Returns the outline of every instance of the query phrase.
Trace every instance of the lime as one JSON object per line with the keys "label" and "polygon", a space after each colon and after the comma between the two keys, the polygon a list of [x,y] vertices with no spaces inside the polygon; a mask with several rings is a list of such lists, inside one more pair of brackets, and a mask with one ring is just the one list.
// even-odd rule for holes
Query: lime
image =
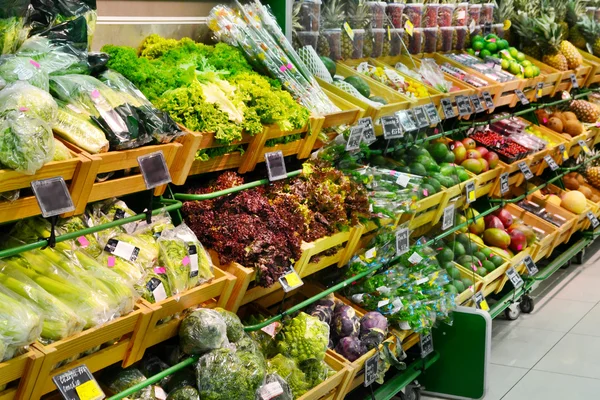
{"label": "lime", "polygon": [[507,70],[509,68],[510,64],[510,62],[506,59],[502,59],[501,64],[501,66],[503,70]]}
{"label": "lime", "polygon": [[488,272],[488,273],[493,271],[497,268],[496,267],[492,262],[488,260],[484,260],[482,263],[482,267],[486,269]]}
{"label": "lime", "polygon": [[524,60],[519,63],[524,67],[532,66],[534,64],[530,63],[532,62],[528,60]]}
{"label": "lime", "polygon": [[469,55],[475,55],[475,50],[471,48],[467,48],[466,50]]}
{"label": "lime", "polygon": [[456,287],[451,284],[448,284],[444,286],[444,291],[451,294],[459,294],[459,293]]}
{"label": "lime", "polygon": [[511,46],[508,50],[511,57],[516,58],[517,58],[517,55],[519,52],[516,48],[512,47]]}
{"label": "lime", "polygon": [[530,78],[534,77],[534,70],[531,66],[527,66],[526,68],[525,66],[523,73],[525,78]]}
{"label": "lime", "polygon": [[443,162],[450,163],[454,163],[456,159],[456,157],[454,153],[449,151],[446,155],[443,161]]}
{"label": "lime", "polygon": [[485,59],[485,57],[487,57],[491,56],[491,52],[489,50],[485,49],[484,49],[480,51],[479,56],[480,58]]}
{"label": "lime", "polygon": [[486,256],[481,252],[480,251],[476,251],[473,255],[475,257],[479,260],[482,261],[486,260]]}
{"label": "lime", "polygon": [[480,251],[482,253],[488,258],[492,255],[492,250],[490,248],[484,247],[485,248],[481,248]]}
{"label": "lime", "polygon": [[493,42],[487,42],[485,45],[485,49],[489,51],[490,53],[494,53],[498,50],[498,46],[497,43]]}
{"label": "lime", "polygon": [[521,52],[517,52],[517,55],[514,57],[520,62],[524,61],[526,56],[525,55],[525,54]]}
{"label": "lime", "polygon": [[508,48],[509,44],[507,40],[502,39],[498,41],[497,42],[498,48],[499,50],[503,50]]}
{"label": "lime", "polygon": [[474,41],[472,46],[473,50],[478,51],[479,51],[485,48],[486,47],[486,43],[482,40],[477,40],[479,41]]}
{"label": "lime", "polygon": [[444,247],[437,255],[437,257],[436,257],[440,263],[452,261],[454,258],[454,254],[452,250],[448,247]]}
{"label": "lime", "polygon": [[521,72],[521,67],[518,63],[513,61],[514,62],[511,62],[508,71],[514,75],[520,74]]}
{"label": "lime", "polygon": [[439,142],[429,146],[428,150],[434,159],[439,162],[444,162],[447,153],[450,152],[448,148],[444,143]]}
{"label": "lime", "polygon": [[538,66],[534,65],[532,65],[532,67],[534,70],[534,76],[538,76],[541,72]]}
{"label": "lime", "polygon": [[482,36],[478,34],[478,35],[473,36],[472,39],[472,43],[477,42],[475,41],[479,41],[483,42],[484,40],[483,36]]}
{"label": "lime", "polygon": [[460,293],[464,292],[465,288],[465,286],[462,281],[458,280],[454,280],[452,283],[453,285],[457,290]]}
{"label": "lime", "polygon": [[500,267],[504,262],[504,261],[500,256],[496,255],[495,255],[491,257],[491,261],[496,267]]}

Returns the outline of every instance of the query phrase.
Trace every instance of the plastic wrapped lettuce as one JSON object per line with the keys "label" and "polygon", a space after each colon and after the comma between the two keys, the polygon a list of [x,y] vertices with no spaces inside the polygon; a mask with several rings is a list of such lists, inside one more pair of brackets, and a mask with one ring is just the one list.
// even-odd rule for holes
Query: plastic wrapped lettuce
{"label": "plastic wrapped lettuce", "polygon": [[173,391],[168,394],[167,400],[200,400],[198,390],[191,386],[184,386]]}
{"label": "plastic wrapped lettuce", "polygon": [[87,42],[91,45],[92,39],[95,31],[97,19],[96,6],[96,0],[32,0],[31,3],[33,10],[31,19],[33,32],[35,33],[46,30],[46,29],[80,17],[85,21],[85,31],[87,38]]}
{"label": "plastic wrapped lettuce", "polygon": [[225,322],[227,327],[227,337],[229,342],[233,343],[237,342],[241,339],[246,336],[244,332],[244,326],[241,321],[239,317],[234,313],[218,307],[213,310],[218,312],[221,316]]}
{"label": "plastic wrapped lettuce", "polygon": [[29,31],[25,24],[29,12],[30,0],[0,0],[0,54],[14,53],[27,36]]}
{"label": "plastic wrapped lettuce", "polygon": [[62,161],[67,160],[72,158],[72,156],[68,148],[61,142],[57,139],[55,138],[54,143],[55,141],[55,149],[53,157],[53,161]]}
{"label": "plastic wrapped lettuce", "polygon": [[58,107],[55,101],[48,92],[31,85],[28,82],[18,81],[8,85],[0,91],[0,113],[12,110],[19,110],[25,112],[33,113],[45,122],[52,124],[56,117]]}
{"label": "plastic wrapped lettuce", "polygon": [[[271,400],[293,400],[299,396],[293,396],[290,386],[287,381],[276,373],[269,373],[266,377],[263,385],[257,391],[255,400],[262,400],[268,398]],[[273,397],[271,397],[274,391],[278,392],[281,391],[282,393]]]}
{"label": "plastic wrapped lettuce", "polygon": [[138,292],[144,299],[153,304],[164,300],[172,295],[169,283],[165,269],[162,267],[154,267],[154,268],[146,270],[146,274],[144,280],[135,287]]}
{"label": "plastic wrapped lettuce", "polygon": [[[134,367],[123,369],[118,367],[107,370],[102,376],[102,381],[111,392],[115,394],[119,393],[137,384],[141,383],[147,379],[140,370]],[[140,398],[142,392],[137,392],[133,398]]]}
{"label": "plastic wrapped lettuce", "polygon": [[93,121],[103,130],[110,144],[111,149],[130,149],[149,143],[153,140],[146,130],[143,124],[138,123],[143,119],[134,106],[127,103],[127,98],[93,77],[85,75],[64,75],[62,76],[52,76],[50,80],[50,90],[53,96],[74,106],[88,114]]}
{"label": "plastic wrapped lettuce", "polygon": [[103,131],[90,119],[89,115],[83,112],[75,106],[58,101],[58,108],[57,117],[52,126],[55,133],[67,141],[75,145],[92,154],[102,153],[108,151],[109,147],[109,143]]}
{"label": "plastic wrapped lettuce", "polygon": [[[21,173],[31,175],[35,174],[42,166],[53,159],[55,148],[55,141],[49,124],[31,112],[14,110],[5,112],[0,119],[0,165],[7,167]],[[2,92],[0,92],[0,102],[2,102]]]}
{"label": "plastic wrapped lettuce", "polygon": [[217,349],[228,344],[227,333],[227,327],[225,322],[219,313],[211,309],[199,308],[190,312],[186,315],[181,323],[179,330],[180,345],[184,352],[191,355],[202,354],[212,350]]}
{"label": "plastic wrapped lettuce", "polygon": [[58,75],[84,73],[89,73],[90,69],[87,59],[87,51],[77,48],[72,41],[60,38],[52,38],[36,35],[27,39],[21,46],[16,54],[25,57],[29,57],[39,63],[42,69],[50,75]]}
{"label": "plastic wrapped lettuce", "polygon": [[37,310],[22,300],[17,296],[0,284],[0,321],[3,321],[0,325],[0,340],[8,347],[26,346],[32,343],[40,334],[42,330],[42,320]]}
{"label": "plastic wrapped lettuce", "polygon": [[5,55],[0,58],[0,77],[7,83],[11,83],[19,81],[23,81],[28,83],[45,91],[49,91],[49,77],[46,71],[42,69],[39,63],[28,57],[21,57],[13,55]]}
{"label": "plastic wrapped lettuce", "polygon": [[[94,234],[89,234],[87,235],[78,237],[78,238],[70,242],[74,249],[84,250],[93,257],[97,257],[101,254],[103,250]],[[57,226],[57,231],[62,234],[80,231],[90,227],[86,222],[88,219],[83,216],[75,216],[64,219],[60,219]],[[42,223],[49,224],[45,219],[37,218],[38,223]]]}

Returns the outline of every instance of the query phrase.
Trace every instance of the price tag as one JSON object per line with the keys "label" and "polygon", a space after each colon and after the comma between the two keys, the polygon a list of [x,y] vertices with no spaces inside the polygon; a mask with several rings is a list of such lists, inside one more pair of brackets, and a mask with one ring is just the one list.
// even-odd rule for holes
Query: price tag
{"label": "price tag", "polygon": [[65,182],[62,177],[56,177],[47,179],[32,181],[31,183],[31,187],[35,196],[40,209],[44,218],[48,218],[72,211],[75,209],[72,199]]}
{"label": "price tag", "polygon": [[500,191],[502,195],[508,193],[510,189],[509,186],[509,173],[504,173],[500,175]]}
{"label": "price tag", "polygon": [[108,253],[112,254],[124,259],[132,262],[136,260],[139,254],[140,249],[129,243],[115,239],[109,239],[104,249]]}
{"label": "price tag", "polygon": [[377,378],[379,354],[377,352],[375,355],[368,359],[365,363],[364,386],[367,387],[376,381]]}
{"label": "price tag", "polygon": [[377,253],[377,249],[378,248],[374,247],[365,252],[364,254],[364,258],[367,260],[372,260],[376,257]]}
{"label": "price tag", "polygon": [[153,295],[155,302],[159,302],[166,299],[167,295],[166,290],[161,280],[155,277],[153,277],[146,283],[146,287],[148,290]]}
{"label": "price tag", "polygon": [[434,351],[432,334],[430,333],[428,334],[420,334],[420,342],[421,358],[425,358]]}
{"label": "price tag", "polygon": [[166,400],[168,396],[167,394],[162,387],[158,386],[155,386],[154,389],[154,396],[156,400]]}
{"label": "price tag", "polygon": [[469,99],[465,96],[463,95],[460,95],[456,96],[456,101],[459,114],[462,117],[471,115],[473,112]]}
{"label": "price tag", "polygon": [[346,32],[352,41],[353,39],[354,41],[354,33],[348,22],[345,22],[343,25],[344,28]]}
{"label": "price tag", "polygon": [[572,85],[572,90],[573,88],[575,89],[579,88],[579,87],[576,75],[571,73],[570,78]]}
{"label": "price tag", "polygon": [[261,330],[273,338],[274,338],[281,329],[281,324],[278,320],[265,327],[261,328]]}
{"label": "price tag", "polygon": [[171,182],[171,178],[162,150],[161,151],[138,157],[138,163],[147,189],[152,189]]}
{"label": "price tag", "polygon": [[544,84],[543,82],[539,82],[537,85],[535,95],[535,99],[537,100],[543,96],[543,88]]}
{"label": "price tag", "polygon": [[492,24],[489,22],[485,22],[483,26],[483,34],[484,36],[490,34],[492,30]]}
{"label": "price tag", "polygon": [[493,99],[491,95],[488,91],[484,91],[483,93],[482,91],[482,95],[487,108],[490,110],[494,108],[495,107],[494,104]]}
{"label": "price tag", "polygon": [[451,204],[444,209],[442,226],[442,230],[446,230],[454,226],[455,218],[455,208],[454,204]]}
{"label": "price tag", "polygon": [[474,295],[473,299],[477,309],[480,309],[484,311],[488,311],[489,310],[489,306],[486,301],[483,292],[480,291]]}
{"label": "price tag", "polygon": [[560,144],[559,147],[559,151],[562,155],[563,161],[564,161],[568,160],[569,156],[568,155],[568,150],[567,152],[566,147],[564,144]]}
{"label": "price tag", "polygon": [[530,166],[527,166],[526,162],[521,162],[517,164],[519,168],[523,174],[526,180],[529,180],[533,178],[534,176],[529,167]]}
{"label": "price tag", "polygon": [[283,289],[286,293],[291,291],[303,285],[303,281],[302,280],[294,269],[293,266],[290,271],[285,274],[284,276],[279,278],[279,281]]}
{"label": "price tag", "polygon": [[532,257],[528,255],[524,259],[524,263],[527,270],[529,276],[533,276],[539,272],[539,270],[532,258]]}
{"label": "price tag", "polygon": [[423,259],[419,254],[415,252],[408,258],[408,261],[412,263],[412,264],[416,264],[420,263]]}
{"label": "price tag", "polygon": [[397,256],[400,256],[404,254],[408,251],[410,247],[409,242],[409,233],[408,229],[401,229],[396,231],[396,246]]}
{"label": "price tag", "polygon": [[476,113],[484,112],[485,110],[478,95],[476,94],[470,96],[470,99],[474,107]]}
{"label": "price tag", "polygon": [[514,267],[512,267],[507,270],[505,274],[512,284],[515,289],[518,288],[524,284],[524,282],[520,275],[515,271]]}
{"label": "price tag", "polygon": [[276,381],[263,385],[259,390],[260,400],[270,400],[282,395],[284,391],[280,383]]}
{"label": "price tag", "polygon": [[55,376],[51,378],[65,400],[100,400],[106,397],[90,371],[86,365],[82,365]]}
{"label": "price tag", "polygon": [[404,188],[406,188],[408,184],[410,181],[410,176],[407,175],[401,172],[396,181],[397,182],[395,183]]}
{"label": "price tag", "polygon": [[412,109],[413,114],[415,118],[416,124],[418,128],[423,128],[429,126],[429,122],[425,113],[424,107],[420,106],[421,107],[416,107]]}
{"label": "price tag", "polygon": [[585,141],[586,140],[579,140],[578,143],[582,149],[584,151],[585,155],[589,156],[591,155],[591,151],[590,149]]}
{"label": "price tag", "polygon": [[592,211],[591,211],[586,214],[587,217],[590,221],[593,229],[595,229],[600,225],[600,221],[597,218],[593,213]]}
{"label": "price tag", "polygon": [[559,167],[558,165],[552,157],[553,156],[548,155],[544,157],[544,159],[549,167],[553,171],[557,170]]}
{"label": "price tag", "polygon": [[384,138],[385,140],[394,139],[399,139],[404,137],[403,133],[399,118],[395,115],[390,116],[386,116],[381,118],[381,123],[383,128]]}
{"label": "price tag", "polygon": [[411,117],[412,114],[410,114],[406,111],[400,111],[396,113],[405,132],[412,131],[417,129],[417,127],[415,123]]}
{"label": "price tag", "polygon": [[270,182],[287,178],[287,172],[284,159],[283,152],[281,150],[272,152],[265,153],[265,158],[268,175]]}
{"label": "price tag", "polygon": [[473,203],[476,199],[475,187],[475,183],[472,181],[467,183],[465,190],[466,190],[466,200],[467,204],[469,204]]}
{"label": "price tag", "polygon": [[413,23],[409,20],[407,20],[404,26],[406,33],[408,33],[412,38],[412,35],[413,37],[414,27]]}
{"label": "price tag", "polygon": [[357,150],[360,148],[360,144],[362,140],[363,127],[359,125],[355,125],[350,128],[350,133],[346,146],[346,151],[352,151]]}
{"label": "price tag", "polygon": [[373,143],[377,140],[375,134],[374,126],[373,121],[371,117],[366,117],[366,118],[359,119],[358,124],[362,126],[363,128],[362,136],[364,141],[368,145],[372,144]]}
{"label": "price tag", "polygon": [[452,104],[452,100],[448,98],[446,98],[441,100],[442,110],[445,116],[445,119],[448,119],[456,117],[456,113],[455,112]]}
{"label": "price tag", "polygon": [[430,122],[430,125],[436,125],[441,122],[441,119],[435,106],[433,103],[428,103],[423,107]]}
{"label": "price tag", "polygon": [[529,100],[527,98],[524,94],[520,89],[515,89],[514,91],[522,105],[526,105],[530,104]]}

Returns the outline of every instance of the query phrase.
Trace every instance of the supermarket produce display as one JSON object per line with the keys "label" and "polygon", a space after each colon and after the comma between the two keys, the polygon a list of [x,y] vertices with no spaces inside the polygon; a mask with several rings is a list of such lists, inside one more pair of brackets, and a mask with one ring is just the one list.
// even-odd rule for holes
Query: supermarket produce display
{"label": "supermarket produce display", "polygon": [[[473,399],[484,396],[479,346],[485,346],[485,321],[504,313],[509,320],[535,310],[531,289],[573,260],[580,262],[600,225],[600,92],[599,12],[581,1],[399,2],[352,0],[297,0],[290,11],[283,5],[256,1],[217,4],[204,16],[212,40],[168,35],[154,28],[133,47],[114,42],[91,52],[95,38],[103,33],[94,1],[22,1],[0,4],[0,368],[0,399],[74,398],[328,400],[420,395],[417,377],[423,377],[431,391],[459,397],[466,392],[446,387],[439,374],[455,375],[448,358],[460,349],[471,366],[456,378]],[[470,317],[484,315],[483,329],[461,333]],[[452,331],[460,340],[455,343],[433,339]],[[275,20],[289,11],[290,21]]]}

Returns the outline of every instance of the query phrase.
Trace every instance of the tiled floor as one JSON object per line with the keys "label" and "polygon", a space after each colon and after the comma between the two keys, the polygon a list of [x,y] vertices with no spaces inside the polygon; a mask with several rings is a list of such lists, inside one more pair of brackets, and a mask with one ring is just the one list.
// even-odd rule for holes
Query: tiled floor
{"label": "tiled floor", "polygon": [[[600,399],[600,252],[592,248],[589,252],[596,252],[583,266],[574,265],[566,270],[559,270],[552,279],[543,283],[533,294],[535,301],[535,311],[528,315],[521,314],[517,321],[509,321],[498,318],[493,321],[492,340],[492,353],[487,394],[483,400],[589,400]],[[438,400],[431,397],[423,397],[423,400]]]}

